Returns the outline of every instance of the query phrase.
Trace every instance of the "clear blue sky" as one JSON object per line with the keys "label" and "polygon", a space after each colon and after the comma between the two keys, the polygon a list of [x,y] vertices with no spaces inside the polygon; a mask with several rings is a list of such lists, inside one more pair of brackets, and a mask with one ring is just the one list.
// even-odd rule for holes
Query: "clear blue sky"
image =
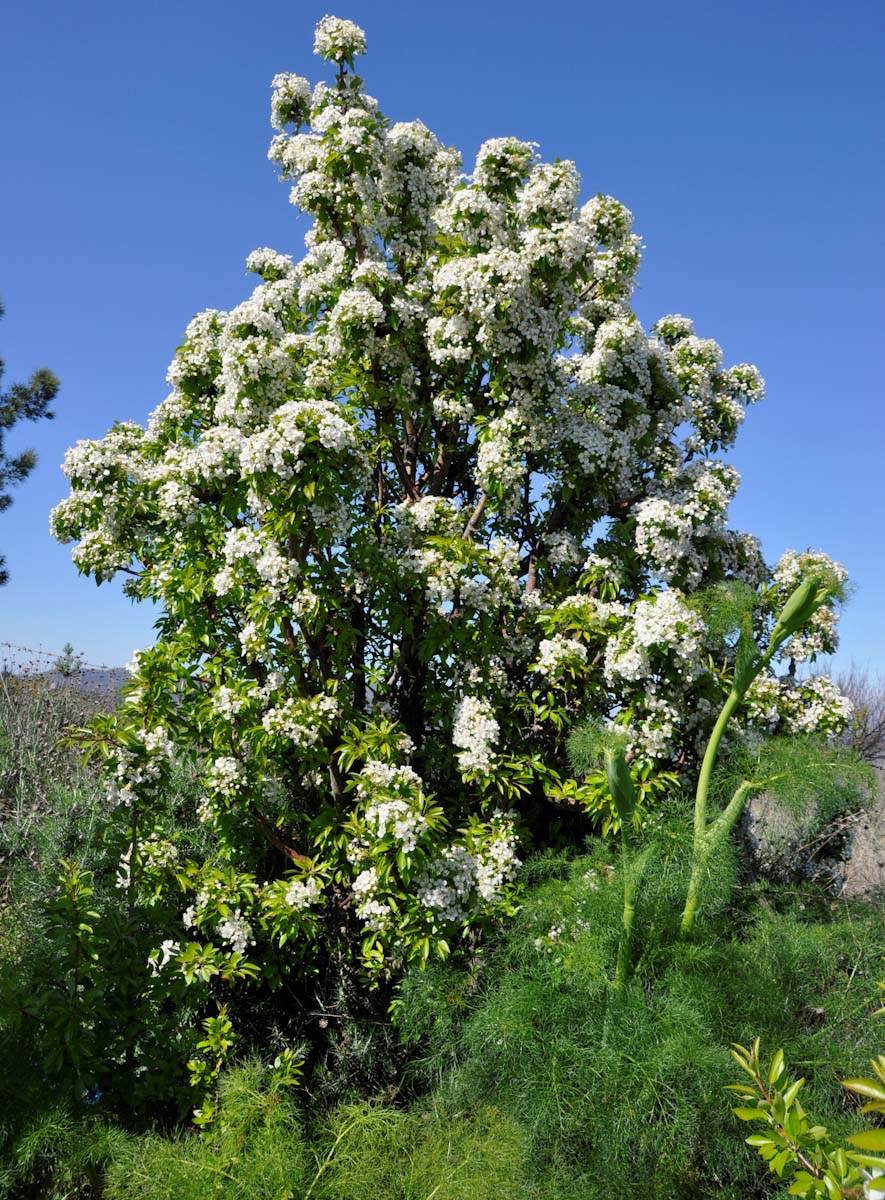
{"label": "clear blue sky", "polygon": [[[724,346],[727,361],[755,361],[767,379],[769,399],[751,411],[733,459],[745,479],[732,521],[760,536],[770,560],[787,547],[821,548],[846,563],[858,590],[844,617],[840,658],[885,668],[885,474],[883,240],[885,6],[872,0],[743,2],[527,3],[522,0],[395,4],[389,0],[337,0],[332,10],[365,26],[370,46],[362,67],[369,90],[393,119],[421,118],[470,162],[480,141],[508,133],[540,142],[543,156],[575,159],[587,193],[608,192],[630,206],[647,247],[636,306],[646,324],[665,312],[682,312]],[[8,383],[45,364],[62,378],[57,421],[28,428],[12,444],[36,446],[41,462],[0,521],[0,547],[8,556],[12,582],[0,591],[0,640],[54,649],[69,640],[92,661],[117,664],[151,639],[151,613],[76,575],[67,548],[54,545],[47,532],[47,511],[67,491],[58,466],[69,443],[102,434],[115,418],[142,420],[165,395],[164,372],[189,318],[204,307],[231,307],[252,289],[243,266],[248,251],[265,244],[300,256],[305,228],[266,159],[270,79],[283,69],[323,78],[323,64],[311,54],[313,25],[328,9],[325,1],[89,3],[32,0],[8,6],[0,24],[0,291],[8,312],[0,327]]]}

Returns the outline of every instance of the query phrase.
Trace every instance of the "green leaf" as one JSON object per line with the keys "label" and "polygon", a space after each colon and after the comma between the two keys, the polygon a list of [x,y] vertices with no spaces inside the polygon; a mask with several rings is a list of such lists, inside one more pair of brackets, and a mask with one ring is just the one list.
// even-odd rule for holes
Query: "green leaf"
{"label": "green leaf", "polygon": [[772,1058],[768,1073],[768,1081],[771,1085],[775,1083],[783,1072],[784,1066],[784,1055],[782,1049],[779,1049]]}
{"label": "green leaf", "polygon": [[807,1194],[809,1189],[815,1182],[814,1177],[805,1170],[797,1172],[787,1194],[801,1196]]}
{"label": "green leaf", "polygon": [[842,1086],[847,1089],[872,1099],[885,1101],[885,1087],[869,1079],[859,1078],[857,1079],[848,1079],[842,1081]]}
{"label": "green leaf", "polygon": [[742,1047],[730,1049],[730,1054],[737,1063],[751,1078],[755,1080],[755,1074],[752,1068],[747,1061],[747,1060],[739,1051],[745,1049]]}
{"label": "green leaf", "polygon": [[823,1182],[830,1200],[843,1200],[843,1195],[842,1190],[832,1178],[828,1172],[823,1177]]}
{"label": "green leaf", "polygon": [[734,1114],[740,1119],[744,1121],[763,1120],[768,1120],[768,1114],[756,1108],[741,1107],[733,1109]]}
{"label": "green leaf", "polygon": [[885,1128],[863,1131],[846,1139],[853,1145],[865,1150],[880,1151],[885,1151]]}
{"label": "green leaf", "polygon": [[781,1179],[784,1169],[791,1158],[793,1153],[790,1149],[784,1149],[772,1159],[769,1165],[769,1169]]}
{"label": "green leaf", "polygon": [[[872,1155],[854,1152],[848,1152],[847,1157],[852,1163],[856,1163],[864,1167],[885,1169],[885,1158]],[[885,1179],[883,1179],[883,1187],[885,1187]]]}

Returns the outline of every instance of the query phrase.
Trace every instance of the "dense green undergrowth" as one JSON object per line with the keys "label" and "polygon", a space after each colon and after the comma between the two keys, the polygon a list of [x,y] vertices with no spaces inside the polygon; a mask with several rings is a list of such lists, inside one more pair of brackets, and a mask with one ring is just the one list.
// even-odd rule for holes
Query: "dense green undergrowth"
{"label": "dense green undergrowth", "polygon": [[[0,941],[0,1197],[12,1200],[202,1200],[209,1197],[280,1200],[570,1200],[611,1196],[760,1198],[779,1194],[747,1146],[724,1087],[737,1078],[728,1045],[761,1036],[765,1046],[782,1046],[793,1069],[808,1079],[803,1103],[837,1136],[860,1126],[856,1105],[839,1085],[844,1076],[861,1073],[882,1046],[881,1025],[872,1018],[885,948],[881,905],[844,903],[811,886],[791,889],[742,882],[738,855],[730,848],[711,863],[695,938],[679,940],[680,907],[690,870],[690,814],[673,801],[655,833],[646,830],[649,860],[640,889],[629,985],[612,988],[623,903],[617,855],[610,841],[591,841],[582,855],[552,852],[530,858],[523,871],[522,907],[516,918],[467,954],[407,974],[393,993],[392,1024],[381,992],[361,1007],[342,983],[337,1007],[323,1012],[325,1052],[307,1061],[303,1082],[293,1085],[272,1063],[287,1042],[280,999],[257,993],[239,1019],[245,1031],[217,1082],[218,1116],[202,1133],[187,1121],[197,1099],[187,1088],[187,1060],[201,1034],[200,1013],[184,1005],[141,1010],[135,1027],[126,1027],[126,971],[156,935],[163,912],[127,913],[102,841],[104,790],[69,757],[45,762],[35,754],[4,817]],[[61,857],[94,872],[91,926],[116,932],[119,971],[89,971],[73,982],[69,940],[59,936],[56,881]],[[186,819],[191,779],[182,772],[175,779],[183,838],[199,838]],[[206,990],[206,1002],[233,1002],[222,985]],[[0,721],[0,749],[9,768],[10,742]],[[166,1077],[144,1068],[165,1058]]]}
{"label": "dense green undergrowth", "polygon": [[789,1046],[789,1058],[810,1081],[805,1106],[835,1131],[858,1123],[838,1084],[847,1071],[863,1068],[881,1045],[881,1032],[870,1018],[885,941],[879,908],[847,906],[810,893],[746,890],[731,906],[728,864],[720,864],[717,904],[692,944],[678,943],[679,897],[684,894],[686,829],[678,820],[662,831],[657,868],[646,875],[633,982],[619,995],[610,986],[620,922],[619,886],[603,852],[565,863],[547,859],[532,863],[534,874],[549,873],[533,887],[514,926],[495,948],[478,991],[465,972],[457,983],[449,968],[410,976],[404,985],[400,1023],[404,1033],[425,1038],[421,1068],[435,1083],[435,1096],[459,1108],[492,1097],[530,1138],[527,1179],[541,1198],[620,1195],[627,1180],[637,1180],[637,1195],[671,1197],[768,1195],[743,1142],[747,1130],[736,1127],[722,1089],[736,1078],[728,1043],[760,1033],[767,1044]]}

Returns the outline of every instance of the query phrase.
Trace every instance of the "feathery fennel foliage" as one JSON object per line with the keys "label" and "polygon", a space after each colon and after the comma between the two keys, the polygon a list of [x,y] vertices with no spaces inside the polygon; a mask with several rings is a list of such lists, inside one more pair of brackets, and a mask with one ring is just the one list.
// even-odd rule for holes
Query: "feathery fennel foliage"
{"label": "feathery fennel foliage", "polygon": [[497,943],[479,985],[465,972],[460,987],[447,973],[410,973],[400,990],[397,1020],[405,1035],[421,1042],[420,1064],[438,1099],[457,1108],[493,1101],[530,1136],[525,1194],[556,1200],[625,1195],[641,1179],[643,1196],[684,1200],[714,1196],[745,1200],[762,1194],[752,1160],[722,1100],[722,1088],[734,1079],[728,1044],[761,1033],[766,1041],[786,1046],[790,1059],[811,1079],[808,1102],[833,1131],[850,1127],[839,1084],[847,1071],[863,1069],[879,1045],[867,1002],[880,972],[885,941],[879,909],[833,905],[819,922],[810,897],[771,889],[763,907],[753,892],[730,904],[737,866],[729,847],[712,862],[706,902],[709,916],[689,943],[680,939],[680,905],[691,869],[689,819],[673,817],[654,838],[654,864],[639,894],[632,981],[621,992],[610,987],[621,928],[621,886],[609,847],[567,864],[547,862],[553,876],[532,889],[512,929]]}
{"label": "feathery fennel foliage", "polygon": [[444,1112],[429,1104],[407,1111],[368,1101],[340,1105],[309,1132],[295,1099],[269,1084],[261,1065],[251,1062],[224,1075],[218,1102],[218,1118],[208,1139],[189,1132],[175,1139],[152,1136],[128,1139],[117,1151],[106,1175],[107,1200],[260,1200],[450,1200],[522,1200],[522,1165],[527,1139],[516,1123],[486,1104],[470,1112]]}

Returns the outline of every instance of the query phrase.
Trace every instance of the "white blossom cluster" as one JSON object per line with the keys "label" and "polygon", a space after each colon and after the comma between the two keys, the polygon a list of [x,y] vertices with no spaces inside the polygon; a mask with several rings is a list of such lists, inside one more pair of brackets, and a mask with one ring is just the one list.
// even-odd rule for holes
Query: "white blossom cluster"
{"label": "white blossom cluster", "polygon": [[559,531],[547,535],[545,541],[546,559],[551,566],[578,566],[586,562],[586,553],[577,538],[573,535],[564,531]]}
{"label": "white blossom cluster", "polygon": [[350,60],[366,52],[366,39],[363,30],[353,22],[327,15],[321,19],[316,30],[314,45],[314,52],[326,59],[339,60]]}
{"label": "white blossom cluster", "polygon": [[333,697],[321,694],[310,698],[289,698],[280,706],[270,708],[262,718],[262,726],[269,733],[288,739],[300,748],[314,746],[328,729],[331,722],[339,712],[339,706]]}
{"label": "white blossom cluster", "polygon": [[850,700],[828,676],[818,675],[799,680],[788,677],[779,679],[772,675],[762,674],[755,679],[747,692],[743,721],[748,727],[771,734],[796,734],[817,732],[835,735],[842,732],[851,718],[853,706]]}
{"label": "white blossom cluster", "polygon": [[724,535],[728,504],[737,492],[740,480],[734,469],[721,463],[698,461],[686,468],[661,494],[640,502],[636,509],[636,549],[651,564],[660,579],[668,581],[678,578],[689,587],[696,587],[702,580],[705,561],[703,540]]}
{"label": "white blossom cluster", "polygon": [[704,669],[701,657],[704,645],[704,625],[698,614],[687,605],[681,593],[673,588],[640,599],[634,606],[621,632],[610,640],[606,648],[604,670],[607,678],[614,681],[619,678],[633,682],[647,679],[662,668],[662,657],[666,658],[677,678],[692,679]]}
{"label": "white blossom cluster", "polygon": [[228,943],[233,951],[240,954],[245,954],[249,946],[256,944],[251,924],[242,914],[240,908],[236,908],[218,923],[218,936],[224,941]]}
{"label": "white blossom cluster", "polygon": [[427,496],[414,501],[410,500],[397,505],[393,514],[396,522],[395,541],[398,553],[405,549],[420,548],[428,535],[451,536],[460,533],[466,520],[462,507],[459,503],[445,497]]}
{"label": "white blossom cluster", "polygon": [[203,879],[193,901],[182,914],[182,924],[187,929],[196,929],[208,923],[216,926],[219,913],[226,915],[230,910],[241,907],[236,893],[227,881],[212,875]]}
{"label": "white blossom cluster", "polygon": [[369,805],[365,814],[366,825],[371,834],[379,841],[389,834],[400,844],[404,853],[409,853],[415,849],[421,836],[427,829],[426,817],[403,799],[393,799],[386,801],[378,801]]}
{"label": "white blossom cluster", "polygon": [[248,575],[243,572],[245,568],[251,569],[263,583],[267,584],[274,598],[280,599],[298,572],[298,567],[279,547],[266,539],[256,530],[245,527],[235,527],[226,533],[224,549],[225,567],[215,576],[213,585],[217,596],[225,596],[237,586],[248,582]]}
{"label": "white blossom cluster", "polygon": [[159,726],[152,729],[143,728],[136,731],[135,737],[139,745],[137,749],[118,748],[115,757],[115,763],[109,789],[108,798],[112,804],[131,806],[144,791],[155,785],[160,779],[165,765],[171,761],[174,753],[174,745],[165,727]]}
{"label": "white blossom cluster", "polygon": [[815,676],[801,682],[798,687],[787,692],[785,698],[785,724],[788,732],[817,732],[840,733],[850,719],[853,711],[852,702],[828,676]]}
{"label": "white blossom cluster", "polygon": [[312,875],[304,879],[294,879],[285,893],[285,902],[296,910],[304,909],[320,901],[322,897],[322,886],[319,880]]}
{"label": "white blossom cluster", "polygon": [[378,879],[376,867],[369,867],[362,871],[354,880],[351,886],[352,893],[357,901],[357,914],[367,929],[381,931],[390,926],[393,916],[390,904],[377,899]]}
{"label": "white blossom cluster", "polygon": [[[802,579],[816,577],[838,588],[843,588],[849,576],[845,567],[821,551],[787,551],[782,555],[773,572],[777,598],[782,605]],[[818,609],[804,628],[790,639],[784,649],[785,655],[799,662],[834,653],[838,649],[837,614],[831,604],[825,604]]]}
{"label": "white blossom cluster", "polygon": [[206,774],[206,783],[209,790],[220,796],[231,798],[240,793],[245,786],[245,771],[242,764],[235,758],[231,756],[221,756],[213,761]]}
{"label": "white blossom cluster", "polygon": [[453,743],[458,750],[458,767],[462,775],[470,773],[489,774],[493,768],[494,747],[501,728],[495,717],[493,707],[488,700],[469,695],[464,697],[456,704],[452,737]]}
{"label": "white blossom cluster", "polygon": [[477,860],[464,846],[456,845],[444,849],[441,854],[430,863],[417,883],[417,896],[428,909],[435,910],[444,921],[462,922],[468,915],[476,881]]}
{"label": "white blossom cluster", "polygon": [[364,819],[368,831],[378,842],[388,836],[393,837],[405,853],[412,853],[429,825],[422,809],[422,780],[409,766],[399,766],[371,759],[363,767],[357,780],[357,795],[367,802]]}
{"label": "white blossom cluster", "polygon": [[446,921],[457,922],[465,920],[469,915],[475,898],[489,904],[495,903],[506,883],[512,878],[520,863],[516,853],[516,838],[511,816],[503,813],[492,821],[491,836],[481,846],[472,851],[463,845],[453,845],[445,848],[440,855],[429,863],[417,884],[417,893],[422,903]]}
{"label": "white blossom cluster", "polygon": [[673,748],[675,735],[680,725],[680,710],[670,697],[659,696],[651,685],[645,691],[637,707],[639,711],[631,729],[630,746],[641,753],[643,757],[653,760],[665,759]]}
{"label": "white blossom cluster", "polygon": [[[271,122],[274,128],[282,132],[288,124],[292,123],[298,128],[309,116],[312,88],[307,78],[287,73],[278,73],[272,81],[273,93],[271,111]],[[249,269],[255,270],[257,261],[253,255],[248,263]],[[259,273],[265,273],[259,267]]]}
{"label": "white blossom cluster", "polygon": [[403,765],[396,765],[378,760],[370,759],[363,766],[356,781],[357,795],[362,799],[370,799],[378,792],[393,793],[407,798],[420,793],[422,785],[421,777],[410,767]]}
{"label": "white blossom cluster", "polygon": [[782,707],[782,689],[779,681],[775,676],[763,673],[753,680],[745,696],[744,702],[743,719],[748,725],[770,733],[775,731],[781,719]]}
{"label": "white blossom cluster", "polygon": [[560,677],[565,669],[582,666],[587,660],[587,647],[582,641],[556,633],[552,638],[541,640],[538,649],[538,657],[531,669],[554,680]]}
{"label": "white blossom cluster", "polygon": [[491,822],[491,838],[475,851],[476,890],[483,900],[490,904],[496,901],[504,884],[512,879],[521,862],[516,854],[517,840],[512,814],[502,814]]}
{"label": "white blossom cluster", "polygon": [[237,688],[222,684],[217,687],[211,697],[211,705],[213,713],[227,721],[232,721],[250,702],[252,698],[249,694],[245,694],[243,687]]}

